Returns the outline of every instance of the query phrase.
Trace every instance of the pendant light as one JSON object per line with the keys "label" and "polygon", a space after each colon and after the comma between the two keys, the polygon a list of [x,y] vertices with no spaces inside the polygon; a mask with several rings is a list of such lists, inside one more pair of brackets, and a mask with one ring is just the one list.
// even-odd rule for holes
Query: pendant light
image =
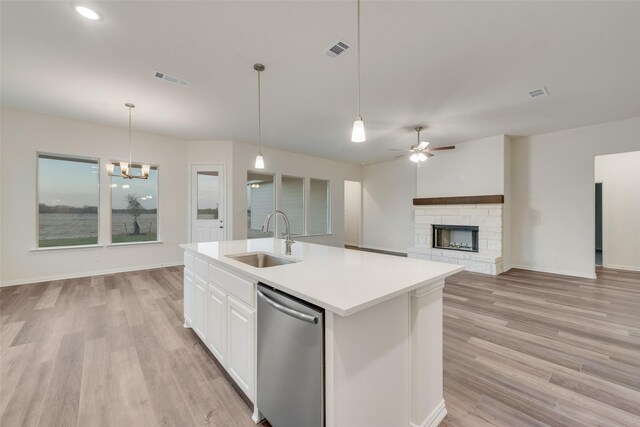
{"label": "pendant light", "polygon": [[357,0],[357,56],[356,60],[357,64],[357,102],[358,114],[353,124],[351,140],[353,142],[362,142],[366,141],[364,123],[361,115],[360,88],[360,54],[361,50],[360,41],[360,0]]}
{"label": "pendant light", "polygon": [[121,174],[114,174],[115,167],[115,163],[107,163],[106,168],[109,176],[117,176],[126,179],[148,179],[150,170],[150,165],[141,165],[141,175],[134,175],[130,173],[133,166],[132,163],[132,140],[131,136],[132,132],[132,110],[136,106],[131,103],[125,103],[125,105],[129,110],[129,120],[128,124],[129,128],[129,162],[123,161],[119,162]]}
{"label": "pendant light", "polygon": [[265,70],[265,66],[259,63],[255,63],[253,67],[258,73],[258,133],[259,151],[255,161],[255,169],[264,169],[264,160],[261,151],[261,72]]}

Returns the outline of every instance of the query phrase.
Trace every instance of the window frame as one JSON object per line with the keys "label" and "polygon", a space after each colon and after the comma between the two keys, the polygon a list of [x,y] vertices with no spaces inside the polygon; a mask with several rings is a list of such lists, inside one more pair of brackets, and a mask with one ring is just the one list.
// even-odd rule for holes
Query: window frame
{"label": "window frame", "polygon": [[[57,250],[101,247],[100,229],[101,227],[101,187],[102,183],[101,179],[101,159],[97,157],[64,154],[41,151],[36,151],[35,161],[36,165],[35,194],[35,230],[35,247],[32,251],[42,251]],[[73,161],[78,160],[85,163],[94,163],[98,166],[97,171],[98,178],[97,193],[98,197],[97,202],[97,232],[96,243],[80,245],[71,245],[44,247],[40,247],[40,215],[39,211],[40,197],[39,178],[40,180],[40,168],[39,161],[42,155],[61,160]]]}
{"label": "window frame", "polygon": [[[277,173],[260,170],[247,169],[244,180],[245,190],[244,201],[248,200],[248,174],[267,175],[273,177],[273,204],[275,210],[279,209],[278,194],[281,187],[281,182],[278,178],[279,176]],[[274,221],[273,238],[278,238],[279,230],[278,222],[277,217]],[[249,228],[245,228],[247,235],[247,240],[252,240],[255,238],[249,239],[248,232]],[[248,210],[249,206],[247,205],[245,208],[245,214]],[[270,238],[270,236],[265,236],[261,238]],[[246,219],[248,223],[248,215]]]}
{"label": "window frame", "polygon": [[[308,221],[308,217],[307,213],[309,205],[308,201],[309,181],[309,177],[303,177],[292,175],[284,174],[280,174],[280,197],[278,203],[276,204],[277,208],[282,210],[282,203],[284,186],[283,181],[284,178],[290,178],[300,180],[302,180],[303,189],[302,190],[302,202],[303,208],[302,212],[303,220],[302,234],[296,234],[298,235],[291,234],[291,237],[305,237],[309,235],[307,227]],[[278,236],[287,231],[285,230],[278,230]],[[278,227],[280,227],[280,220],[276,220]]]}
{"label": "window frame", "polygon": [[[310,237],[332,235],[332,203],[331,180],[329,179],[309,177],[308,180],[308,186],[307,196],[309,201],[307,211],[306,209],[307,215],[306,221],[307,227],[305,236]],[[327,185],[327,225],[325,233],[315,233],[313,234],[309,233],[308,224],[310,224],[311,214],[311,182],[312,180],[325,182]]]}
{"label": "window frame", "polygon": [[[138,168],[145,164],[150,166],[150,170],[156,169],[157,173],[157,193],[156,197],[157,211],[156,216],[157,228],[156,239],[147,241],[119,242],[113,242],[113,197],[111,184],[113,183],[110,175],[109,177],[109,190],[108,233],[109,237],[107,247],[114,247],[134,245],[157,244],[163,244],[161,233],[161,217],[160,213],[161,201],[160,193],[161,175],[159,172],[160,164],[141,162],[132,162],[129,169],[131,169],[135,166]],[[105,165],[111,163],[119,167],[119,163],[127,160],[110,160],[105,163]]]}

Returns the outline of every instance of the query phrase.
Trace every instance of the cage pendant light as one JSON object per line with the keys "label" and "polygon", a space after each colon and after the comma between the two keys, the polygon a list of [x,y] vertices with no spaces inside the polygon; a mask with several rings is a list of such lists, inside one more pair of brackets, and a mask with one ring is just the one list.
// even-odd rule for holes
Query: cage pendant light
{"label": "cage pendant light", "polygon": [[254,68],[258,73],[257,87],[258,89],[258,133],[259,151],[255,161],[255,169],[264,169],[264,159],[261,152],[261,72],[265,70],[265,66],[263,64],[255,63]]}
{"label": "cage pendant light", "polygon": [[361,46],[360,39],[360,0],[357,0],[357,38],[356,67],[357,104],[358,114],[353,124],[351,140],[353,142],[362,142],[366,141],[364,122],[361,115],[360,77],[361,73],[360,68],[361,68],[360,61]]}
{"label": "cage pendant light", "polygon": [[150,165],[141,165],[141,175],[133,175],[132,172],[133,165],[132,164],[132,110],[136,106],[131,103],[125,103],[125,106],[129,109],[128,120],[128,128],[129,150],[129,162],[123,161],[119,162],[120,170],[120,174],[114,174],[115,167],[115,163],[107,163],[106,168],[109,176],[116,176],[128,179],[148,179],[150,170]]}

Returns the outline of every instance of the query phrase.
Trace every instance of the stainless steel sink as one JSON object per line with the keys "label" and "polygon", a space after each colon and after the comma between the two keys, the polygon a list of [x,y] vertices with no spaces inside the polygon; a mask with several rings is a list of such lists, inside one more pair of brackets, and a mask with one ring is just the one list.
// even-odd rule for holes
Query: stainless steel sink
{"label": "stainless steel sink", "polygon": [[289,264],[299,262],[295,260],[278,257],[265,253],[245,253],[247,254],[227,255],[227,257],[246,264],[258,268],[264,268],[277,266]]}

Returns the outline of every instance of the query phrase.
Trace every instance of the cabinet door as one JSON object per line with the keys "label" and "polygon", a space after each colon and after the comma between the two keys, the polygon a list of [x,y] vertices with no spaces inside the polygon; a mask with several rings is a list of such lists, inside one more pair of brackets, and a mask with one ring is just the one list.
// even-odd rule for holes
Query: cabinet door
{"label": "cabinet door", "polygon": [[206,342],[206,313],[207,293],[208,283],[200,277],[196,275],[195,278],[195,283],[193,297],[193,311],[192,326],[195,332],[196,332],[203,342]]}
{"label": "cabinet door", "polygon": [[208,338],[206,342],[210,350],[222,365],[226,366],[226,352],[227,320],[226,316],[227,308],[227,294],[214,285],[209,283],[207,309],[208,322],[207,326]]}
{"label": "cabinet door", "polygon": [[227,369],[230,375],[237,383],[251,400],[254,401],[253,393],[255,360],[254,342],[255,316],[255,311],[249,307],[230,296],[229,295],[227,316],[228,326]]}
{"label": "cabinet door", "polygon": [[185,268],[184,273],[183,298],[184,318],[185,326],[192,327],[193,313],[193,297],[194,279],[193,275],[191,271]]}

